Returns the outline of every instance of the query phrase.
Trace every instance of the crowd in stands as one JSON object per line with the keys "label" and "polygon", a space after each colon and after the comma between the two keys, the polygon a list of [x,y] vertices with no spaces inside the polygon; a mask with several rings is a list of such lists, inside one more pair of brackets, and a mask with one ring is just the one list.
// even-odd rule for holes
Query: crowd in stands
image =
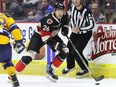
{"label": "crowd in stands", "polygon": [[[12,15],[12,16],[16,21],[17,22],[40,22],[38,21],[48,13],[53,11],[54,10],[54,6],[53,8],[55,2],[58,1],[64,1],[62,0],[3,0],[3,12],[8,14]],[[116,23],[116,0],[84,0],[84,4],[85,4],[87,8],[91,10],[95,19],[96,23]],[[67,0],[68,1],[68,5],[67,6],[69,10],[73,4],[73,0]]]}
{"label": "crowd in stands", "polygon": [[48,13],[53,11],[54,9],[53,4],[56,2],[53,0],[54,1],[50,0],[4,0],[3,3],[3,12],[6,13],[6,12],[11,15],[12,15],[12,16],[16,21],[17,22],[37,22],[44,16]]}
{"label": "crowd in stands", "polygon": [[95,1],[91,3],[91,10],[95,19],[97,23],[105,23],[103,22],[108,23],[116,23],[116,0],[93,0]]}

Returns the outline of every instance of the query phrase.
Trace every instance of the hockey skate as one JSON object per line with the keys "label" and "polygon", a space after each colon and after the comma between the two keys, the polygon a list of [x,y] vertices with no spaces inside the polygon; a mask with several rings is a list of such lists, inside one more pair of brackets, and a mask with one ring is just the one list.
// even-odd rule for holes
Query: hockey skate
{"label": "hockey skate", "polygon": [[80,72],[76,73],[76,77],[79,78],[83,78],[88,77],[88,70],[81,70]]}
{"label": "hockey skate", "polygon": [[56,82],[58,80],[58,76],[54,74],[54,70],[50,67],[49,68],[47,71],[47,76],[46,77],[53,82]]}
{"label": "hockey skate", "polygon": [[13,74],[7,78],[11,81],[11,82],[13,86],[14,87],[20,87],[19,81],[18,80],[15,74]]}
{"label": "hockey skate", "polygon": [[66,68],[62,70],[62,74],[64,75],[67,74],[72,71],[76,69],[75,67],[70,69],[68,68]]}

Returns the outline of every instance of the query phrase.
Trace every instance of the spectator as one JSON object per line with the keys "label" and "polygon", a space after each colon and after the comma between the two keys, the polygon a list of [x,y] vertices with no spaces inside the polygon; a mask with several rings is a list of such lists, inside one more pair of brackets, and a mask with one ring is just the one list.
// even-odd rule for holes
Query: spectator
{"label": "spectator", "polygon": [[113,20],[113,23],[116,23],[116,15]]}
{"label": "spectator", "polygon": [[105,11],[106,23],[113,23],[113,19],[115,18],[115,8],[114,10],[115,6],[115,3],[109,2],[108,4],[107,2],[105,9],[106,7]]}
{"label": "spectator", "polygon": [[42,0],[42,7],[38,13],[38,17],[37,22],[41,21],[39,20],[41,19],[47,14],[53,11],[54,11],[54,7],[51,6],[49,2],[51,0]]}
{"label": "spectator", "polygon": [[22,6],[25,17],[24,15],[23,19],[19,20],[16,21],[25,22],[35,22],[35,19],[37,19],[36,15],[35,17],[36,12],[36,8],[35,10],[34,7],[32,4],[28,3],[23,3]]}
{"label": "spectator", "polygon": [[54,6],[54,5],[56,2],[56,0],[50,0],[50,5],[53,6]]}
{"label": "spectator", "polygon": [[68,0],[67,10],[69,10],[70,11],[72,7],[74,4],[73,5],[73,0]]}
{"label": "spectator", "polygon": [[105,22],[105,17],[100,11],[99,5],[97,3],[93,3],[92,5],[91,3],[91,10],[93,14],[94,18],[96,22],[97,23],[101,23]]}
{"label": "spectator", "polygon": [[2,11],[3,13],[6,9],[6,4],[4,0],[2,0]]}
{"label": "spectator", "polygon": [[23,9],[21,6],[23,2],[23,0],[6,0],[6,10],[10,10],[12,13],[12,17],[15,19],[20,18],[24,16]]}
{"label": "spectator", "polygon": [[24,3],[30,3],[34,5],[35,4],[41,0],[24,0]]}

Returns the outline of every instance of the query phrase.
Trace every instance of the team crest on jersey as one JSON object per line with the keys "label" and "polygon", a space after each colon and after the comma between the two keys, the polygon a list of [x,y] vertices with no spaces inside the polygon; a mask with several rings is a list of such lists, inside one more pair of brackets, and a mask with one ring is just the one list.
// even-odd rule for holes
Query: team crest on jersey
{"label": "team crest on jersey", "polygon": [[53,20],[52,19],[48,19],[47,22],[47,24],[52,24],[53,22]]}

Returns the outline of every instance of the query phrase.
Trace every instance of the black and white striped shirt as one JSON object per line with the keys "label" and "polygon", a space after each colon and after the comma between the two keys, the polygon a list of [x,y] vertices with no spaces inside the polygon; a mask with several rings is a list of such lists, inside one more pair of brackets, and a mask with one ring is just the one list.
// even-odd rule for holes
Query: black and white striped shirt
{"label": "black and white striped shirt", "polygon": [[71,17],[72,15],[71,20],[71,28],[76,27],[76,26],[79,27],[80,31],[79,33],[78,31],[79,34],[84,33],[88,32],[86,31],[90,31],[94,28],[95,24],[95,21],[91,11],[85,7],[83,6],[84,7],[80,10],[77,9],[75,5],[74,4],[71,10]]}

